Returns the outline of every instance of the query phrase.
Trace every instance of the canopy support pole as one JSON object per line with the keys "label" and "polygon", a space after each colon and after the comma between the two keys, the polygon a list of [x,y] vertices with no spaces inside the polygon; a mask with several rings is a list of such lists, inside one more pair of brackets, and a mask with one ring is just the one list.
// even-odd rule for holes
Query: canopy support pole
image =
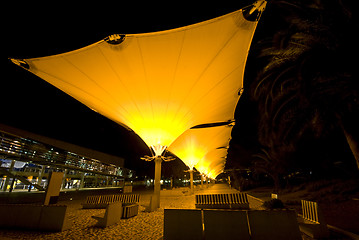
{"label": "canopy support pole", "polygon": [[160,207],[160,198],[161,182],[160,184],[161,178],[161,166],[162,160],[161,156],[156,156],[154,160],[155,164],[155,172],[154,187],[154,191],[151,202],[150,203],[150,211],[154,211]]}
{"label": "canopy support pole", "polygon": [[193,194],[194,192],[193,178],[193,174],[194,170],[192,168],[190,171],[189,169],[190,177],[190,193]]}

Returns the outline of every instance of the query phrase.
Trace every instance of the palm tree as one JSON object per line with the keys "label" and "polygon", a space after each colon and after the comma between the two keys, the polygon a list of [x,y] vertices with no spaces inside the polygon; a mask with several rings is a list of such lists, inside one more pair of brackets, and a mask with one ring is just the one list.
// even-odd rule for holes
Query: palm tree
{"label": "palm tree", "polygon": [[273,180],[274,188],[273,190],[276,194],[280,188],[281,182],[281,177],[285,175],[287,172],[287,168],[286,164],[283,164],[283,161],[281,161],[279,156],[272,155],[274,151],[270,152],[264,149],[261,149],[259,153],[253,155],[253,162],[252,166],[253,172],[257,174],[260,173],[264,173],[268,175]]}
{"label": "palm tree", "polygon": [[[268,149],[268,155],[285,156],[284,152],[296,152],[296,143],[310,132],[312,136],[318,139],[324,137],[335,128],[340,128],[346,138],[355,159],[359,168],[359,134],[355,127],[358,123],[359,107],[359,80],[354,77],[356,44],[354,35],[357,32],[350,13],[340,0],[334,1],[327,1],[323,0],[311,1],[300,0],[296,1],[278,1],[274,0],[270,3],[267,11],[279,13],[277,26],[272,33],[266,33],[269,37],[261,39],[256,45],[254,53],[262,70],[252,84],[251,94],[254,100],[258,102],[259,111],[261,114],[259,122],[259,142]],[[265,13],[261,21],[266,21]],[[287,159],[279,159],[283,164]]]}

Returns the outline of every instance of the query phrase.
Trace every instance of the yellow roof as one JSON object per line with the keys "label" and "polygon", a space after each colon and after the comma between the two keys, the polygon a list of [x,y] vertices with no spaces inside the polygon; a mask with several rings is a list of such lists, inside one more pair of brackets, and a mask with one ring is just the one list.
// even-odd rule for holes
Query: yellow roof
{"label": "yellow roof", "polygon": [[53,85],[70,95],[90,108],[112,120],[136,132],[148,146],[169,146],[177,137],[190,128],[199,124],[227,121],[234,118],[234,111],[239,97],[238,92],[243,88],[243,74],[248,51],[257,22],[247,21],[243,16],[242,11],[239,10],[226,15],[200,23],[180,28],[152,33],[112,35],[98,42],[83,48],[62,54],[44,57],[19,60],[11,59],[16,63],[23,63],[28,65],[28,70]]}
{"label": "yellow roof", "polygon": [[[219,126],[215,127],[194,129],[191,129],[186,131],[173,142],[168,149],[178,157],[191,169],[199,164],[203,158],[210,152],[214,150],[226,149],[228,147],[231,135],[232,126]],[[212,164],[216,165],[220,163],[223,163],[225,159],[221,158],[212,158],[206,159],[215,163]],[[211,169],[207,169],[211,164],[209,161],[207,166],[202,164],[201,170],[197,169],[202,173],[207,173]]]}
{"label": "yellow roof", "polygon": [[224,169],[226,161],[227,149],[223,148],[219,149],[215,149],[207,153],[195,166],[197,170],[211,178],[215,179]]}

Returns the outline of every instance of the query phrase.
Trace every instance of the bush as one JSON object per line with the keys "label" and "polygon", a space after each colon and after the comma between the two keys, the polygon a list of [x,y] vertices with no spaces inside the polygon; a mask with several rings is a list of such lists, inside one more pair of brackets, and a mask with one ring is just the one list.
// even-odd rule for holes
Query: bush
{"label": "bush", "polygon": [[264,202],[263,205],[265,208],[270,210],[273,209],[280,209],[284,208],[284,205],[282,201],[278,199],[270,199],[272,200],[266,201]]}
{"label": "bush", "polygon": [[300,206],[301,205],[301,201],[299,200],[287,200],[285,203],[285,205],[299,205]]}

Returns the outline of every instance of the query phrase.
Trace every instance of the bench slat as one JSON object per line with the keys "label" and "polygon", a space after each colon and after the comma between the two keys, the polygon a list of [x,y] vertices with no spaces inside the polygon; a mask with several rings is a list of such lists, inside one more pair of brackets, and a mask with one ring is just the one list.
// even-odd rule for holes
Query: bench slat
{"label": "bench slat", "polygon": [[[312,238],[316,239],[319,238],[326,238],[330,236],[330,234],[323,216],[322,212],[321,212],[317,202],[314,202],[305,200],[301,200],[302,210],[303,215],[304,223],[301,223],[300,226],[301,231]],[[305,222],[306,221],[311,222],[309,223]]]}
{"label": "bench slat", "polygon": [[97,195],[89,196],[86,198],[86,202],[82,204],[84,209],[85,208],[106,208],[106,205],[110,203],[116,202],[129,203],[138,203],[140,200],[140,195],[138,194],[117,194],[115,195]]}
{"label": "bench slat", "polygon": [[249,204],[248,202],[248,198],[246,193],[233,193],[229,194],[208,194],[196,195],[195,199],[196,201],[196,207],[207,208],[248,208]]}
{"label": "bench slat", "polygon": [[138,206],[139,208],[138,204],[130,204],[132,205],[124,206],[123,209],[123,213],[122,218],[127,218],[125,219],[138,215]]}
{"label": "bench slat", "polygon": [[98,204],[101,198],[101,195],[95,195],[93,196],[87,196],[86,203],[91,204]]}
{"label": "bench slat", "polygon": [[103,195],[100,200],[99,203],[101,204],[105,204],[112,203],[113,201],[113,199],[114,195]]}
{"label": "bench slat", "polygon": [[305,200],[301,200],[302,205],[303,217],[305,219],[312,222],[320,224],[319,218],[318,209],[318,204],[315,202]]}

